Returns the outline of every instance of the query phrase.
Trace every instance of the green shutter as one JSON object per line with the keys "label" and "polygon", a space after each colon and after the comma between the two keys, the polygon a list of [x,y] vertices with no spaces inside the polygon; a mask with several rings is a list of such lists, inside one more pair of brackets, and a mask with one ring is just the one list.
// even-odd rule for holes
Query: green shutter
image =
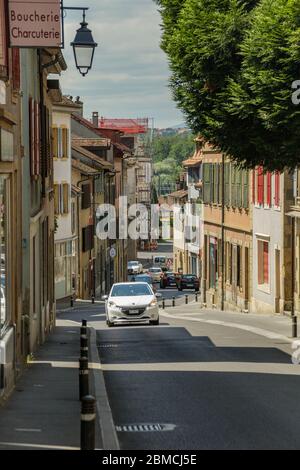
{"label": "green shutter", "polygon": [[211,194],[210,177],[210,173],[211,169],[210,168],[210,164],[206,163],[204,163],[203,166],[203,201],[205,204],[209,204],[211,199],[210,194]]}
{"label": "green shutter", "polygon": [[233,164],[230,165],[231,171],[231,203],[232,207],[236,207],[237,203],[236,178],[236,166]]}
{"label": "green shutter", "polygon": [[224,205],[228,206],[230,205],[230,163],[225,163],[224,171],[225,173],[224,177],[225,183]]}
{"label": "green shutter", "polygon": [[244,170],[243,173],[243,208],[247,209],[248,207],[249,209],[249,174],[248,170]]}
{"label": "green shutter", "polygon": [[236,171],[236,201],[237,207],[241,208],[242,206],[242,170],[237,168]]}
{"label": "green shutter", "polygon": [[218,164],[214,164],[213,167],[214,175],[213,182],[214,180],[213,197],[213,202],[214,204],[218,204],[219,200],[219,166]]}

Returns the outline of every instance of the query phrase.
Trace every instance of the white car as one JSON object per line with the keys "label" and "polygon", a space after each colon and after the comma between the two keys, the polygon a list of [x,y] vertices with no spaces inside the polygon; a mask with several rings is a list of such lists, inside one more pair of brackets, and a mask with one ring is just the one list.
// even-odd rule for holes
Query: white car
{"label": "white car", "polygon": [[152,287],[147,282],[135,282],[133,283],[120,283],[114,284],[108,296],[103,296],[102,299],[106,301],[105,305],[107,325],[111,328],[114,324],[148,322],[152,325],[159,325],[159,309],[157,297],[161,297],[161,294],[154,294]]}
{"label": "white car", "polygon": [[153,267],[148,270],[148,273],[152,278],[154,282],[160,282],[162,277],[163,273],[162,269],[159,267]]}
{"label": "white car", "polygon": [[139,274],[143,273],[143,265],[138,261],[129,261],[127,267],[128,274]]}

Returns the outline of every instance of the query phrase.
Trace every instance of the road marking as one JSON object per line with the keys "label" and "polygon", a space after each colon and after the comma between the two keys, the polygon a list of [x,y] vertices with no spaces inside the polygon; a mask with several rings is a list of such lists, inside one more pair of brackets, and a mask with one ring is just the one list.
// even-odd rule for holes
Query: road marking
{"label": "road marking", "polygon": [[53,445],[34,444],[24,443],[4,442],[0,442],[1,447],[2,446],[7,446],[12,447],[10,446],[17,447],[35,448],[44,449],[63,450],[80,450],[80,448],[78,447],[72,447]]}
{"label": "road marking", "polygon": [[146,424],[137,424],[117,425],[116,428],[117,432],[138,432],[142,433],[147,432],[167,432],[174,431],[176,427],[177,426],[173,424],[150,423]]}
{"label": "road marking", "polygon": [[266,374],[283,375],[300,376],[300,367],[291,363],[273,363],[241,362],[226,362],[220,361],[218,362],[203,362],[161,363],[121,364],[103,364],[101,369],[105,372],[113,371],[132,372],[132,371],[139,372],[211,372],[234,373],[245,373]]}
{"label": "road marking", "polygon": [[15,428],[15,431],[20,432],[24,432],[39,433],[43,431],[41,429],[37,429],[23,428]]}
{"label": "road marking", "polygon": [[264,337],[269,339],[276,340],[283,340],[291,345],[294,341],[294,339],[289,338],[283,335],[275,333],[271,331],[247,325],[237,323],[220,321],[218,320],[210,320],[197,318],[193,317],[178,315],[173,315],[161,310],[159,314],[167,318],[171,318],[177,320],[186,320],[208,324],[238,329],[253,333]]}

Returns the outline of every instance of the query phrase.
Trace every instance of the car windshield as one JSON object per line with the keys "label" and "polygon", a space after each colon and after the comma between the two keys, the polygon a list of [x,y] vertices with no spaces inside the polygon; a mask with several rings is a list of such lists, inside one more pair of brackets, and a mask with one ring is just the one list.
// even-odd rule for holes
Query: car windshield
{"label": "car windshield", "polygon": [[146,296],[153,295],[148,285],[144,284],[127,284],[125,285],[118,285],[114,286],[112,290],[111,297],[118,297],[135,296],[133,297],[140,296]]}
{"label": "car windshield", "polygon": [[183,279],[189,280],[193,280],[197,277],[194,275],[185,275],[184,274]]}
{"label": "car windshield", "polygon": [[133,266],[135,265],[137,265],[140,264],[136,261],[132,261],[127,264]]}
{"label": "car windshield", "polygon": [[149,269],[149,272],[156,273],[162,272],[161,271],[161,269],[159,268],[153,268]]}

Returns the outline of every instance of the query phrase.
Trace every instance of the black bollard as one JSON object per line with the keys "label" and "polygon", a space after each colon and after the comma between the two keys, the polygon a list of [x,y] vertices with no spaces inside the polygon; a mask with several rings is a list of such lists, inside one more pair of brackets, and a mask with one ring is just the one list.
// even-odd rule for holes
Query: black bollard
{"label": "black bollard", "polygon": [[292,336],[293,338],[297,338],[298,334],[297,329],[297,315],[293,315],[292,318]]}
{"label": "black bollard", "polygon": [[175,297],[173,297],[172,300],[172,307],[175,307]]}
{"label": "black bollard", "polygon": [[188,304],[188,299],[189,301],[188,296],[189,295],[186,295],[185,298],[185,303]]}
{"label": "black bollard", "polygon": [[70,298],[70,306],[73,307],[74,307],[74,298],[73,294]]}
{"label": "black bollard", "polygon": [[93,396],[87,395],[82,398],[81,417],[81,450],[95,450],[95,431],[96,409],[96,401]]}
{"label": "black bollard", "polygon": [[162,299],[162,308],[165,309],[165,299]]}
{"label": "black bollard", "polygon": [[195,301],[198,302],[198,292],[195,292]]}
{"label": "black bollard", "polygon": [[95,304],[95,298],[96,297],[92,296],[92,304]]}
{"label": "black bollard", "polygon": [[86,357],[81,357],[79,360],[79,398],[81,401],[83,397],[89,395],[89,377],[88,362],[88,358]]}
{"label": "black bollard", "polygon": [[87,334],[81,334],[80,337],[80,357],[82,358],[87,357],[88,359],[88,338]]}

